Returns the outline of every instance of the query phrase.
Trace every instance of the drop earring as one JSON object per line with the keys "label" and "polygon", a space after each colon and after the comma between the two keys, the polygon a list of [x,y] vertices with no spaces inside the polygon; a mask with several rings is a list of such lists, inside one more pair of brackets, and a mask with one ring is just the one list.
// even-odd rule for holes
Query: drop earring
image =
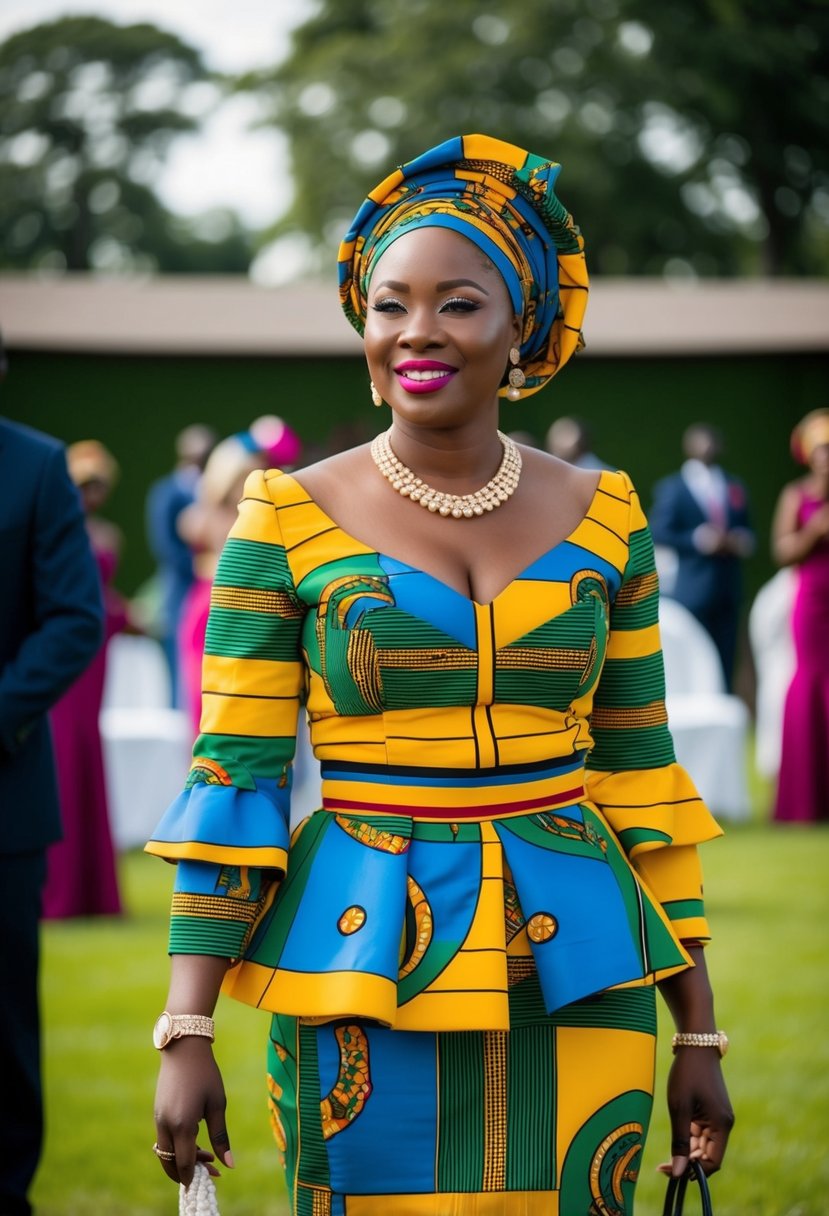
{"label": "drop earring", "polygon": [[512,401],[517,401],[520,397],[520,391],[524,386],[526,382],[526,377],[524,371],[518,366],[521,356],[518,347],[511,347],[509,354],[509,358],[512,365],[508,375],[509,387],[507,393],[507,397]]}
{"label": "drop earring", "polygon": [[375,407],[381,407],[383,403],[383,398],[371,380],[370,382],[370,389],[372,402]]}

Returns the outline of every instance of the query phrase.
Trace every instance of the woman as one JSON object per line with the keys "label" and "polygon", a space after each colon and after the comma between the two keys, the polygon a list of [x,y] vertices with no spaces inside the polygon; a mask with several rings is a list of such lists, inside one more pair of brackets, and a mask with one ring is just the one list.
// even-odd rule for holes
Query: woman
{"label": "woman", "polygon": [[829,632],[829,409],[820,409],[805,415],[792,434],[792,450],[796,459],[810,470],[805,477],[785,487],[779,499],[773,524],[773,556],[781,566],[796,565],[799,571],[792,615],[792,630],[795,652],[795,671],[785,701],[781,755],[774,819],[781,822],[812,822],[829,818],[829,659],[826,642]]}
{"label": "woman", "polygon": [[121,913],[115,850],[111,831],[99,719],[105,683],[107,646],[109,639],[128,625],[125,604],[112,585],[120,555],[121,535],[116,526],[99,515],[118,480],[119,468],[112,454],[95,439],[71,444],[66,451],[69,473],[81,495],[89,538],[98,566],[103,595],[105,615],[104,642],[93,661],[49,712],[60,796],[63,839],[50,846],[47,855],[47,878],[43,895],[43,915],[46,920]]}
{"label": "woman", "polygon": [[[694,1155],[711,1171],[721,1164],[731,1119],[701,944],[707,936],[694,843],[720,833],[674,757],[664,717],[652,553],[638,501],[625,474],[579,470],[533,449],[518,449],[497,431],[498,396],[517,399],[542,387],[578,347],[588,284],[580,234],[552,191],[559,166],[486,136],[450,140],[395,172],[369,195],[340,251],[341,296],[347,317],[364,334],[373,400],[391,407],[391,428],[373,442],[296,473],[252,476],[220,565],[208,636],[202,727],[188,793],[163,819],[148,850],[179,862],[171,935],[172,981],[155,1039],[163,1051],[156,1106],[157,1152],[169,1177],[189,1183],[198,1156],[193,1129],[204,1117],[215,1154],[229,1161],[223,1089],[209,1046],[218,987],[273,1011],[268,1082],[294,1213],[506,1213],[628,1211],[651,1106],[655,1018],[653,982],[659,980],[682,1033],[671,1075],[675,1173]],[[322,808],[286,840],[292,726],[304,700],[323,777]],[[171,1014],[200,1015],[167,1047]]]}

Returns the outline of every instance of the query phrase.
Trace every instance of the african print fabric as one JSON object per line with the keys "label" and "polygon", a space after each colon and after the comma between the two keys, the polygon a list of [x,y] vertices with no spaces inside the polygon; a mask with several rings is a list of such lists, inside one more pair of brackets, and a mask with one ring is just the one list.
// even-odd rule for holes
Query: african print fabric
{"label": "african print fabric", "polygon": [[608,993],[547,1016],[533,976],[516,972],[510,992],[511,1031],[400,1032],[350,1020],[316,1027],[280,1015],[273,1016],[269,1049],[269,1101],[274,1134],[284,1166],[294,1216],[482,1216],[630,1216],[652,1104],[656,1018],[653,988]]}
{"label": "african print fabric", "polygon": [[[274,1014],[273,1121],[288,1155],[297,1212],[361,1212],[381,1212],[383,1194],[421,1196],[394,1212],[548,1212],[556,1194],[601,1195],[595,1211],[624,1213],[649,1110],[652,1078],[652,984],[690,963],[681,940],[708,938],[696,844],[720,834],[684,770],[676,764],[665,709],[653,549],[636,494],[626,474],[604,471],[584,520],[562,541],[540,555],[489,603],[478,603],[397,557],[377,552],[342,530],[289,474],[252,473],[214,583],[203,676],[203,715],[188,787],[163,817],[146,849],[178,863],[170,935],[170,951],[230,957],[225,991]],[[289,835],[289,804],[296,721],[303,705],[322,772],[321,807]],[[415,1088],[405,1114],[403,1147],[419,1163],[390,1180],[388,1164],[371,1173],[368,1159],[394,1098]],[[514,1206],[465,1206],[466,1198],[508,1194]],[[452,1110],[473,1111],[473,1130],[453,1126]],[[347,1163],[353,1153],[366,1167],[359,1188]],[[544,1149],[521,1147],[542,1126]]]}

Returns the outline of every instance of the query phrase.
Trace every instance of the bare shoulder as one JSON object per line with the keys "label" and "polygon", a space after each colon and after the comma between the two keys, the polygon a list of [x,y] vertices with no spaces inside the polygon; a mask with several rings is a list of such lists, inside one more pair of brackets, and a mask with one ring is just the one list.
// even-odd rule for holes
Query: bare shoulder
{"label": "bare shoulder", "polygon": [[365,444],[335,454],[312,464],[300,467],[292,471],[291,476],[305,488],[314,499],[319,495],[326,496],[335,491],[337,487],[357,475],[364,469],[369,446]]}
{"label": "bare shoulder", "polygon": [[589,508],[603,474],[601,470],[580,468],[539,449],[522,447],[521,453],[524,464],[524,475],[535,497],[546,499],[555,498],[569,501],[583,516]]}

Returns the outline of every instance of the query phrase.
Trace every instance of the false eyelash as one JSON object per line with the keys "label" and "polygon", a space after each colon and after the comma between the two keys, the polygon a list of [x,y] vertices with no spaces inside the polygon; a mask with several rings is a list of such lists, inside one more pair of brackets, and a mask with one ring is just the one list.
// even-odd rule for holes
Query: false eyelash
{"label": "false eyelash", "polygon": [[460,307],[460,311],[467,312],[471,312],[476,310],[480,307],[478,303],[465,297],[453,297],[443,303],[441,310],[451,306]]}
{"label": "false eyelash", "polygon": [[372,305],[373,311],[384,312],[389,312],[396,308],[403,308],[402,302],[393,297],[385,297]]}

